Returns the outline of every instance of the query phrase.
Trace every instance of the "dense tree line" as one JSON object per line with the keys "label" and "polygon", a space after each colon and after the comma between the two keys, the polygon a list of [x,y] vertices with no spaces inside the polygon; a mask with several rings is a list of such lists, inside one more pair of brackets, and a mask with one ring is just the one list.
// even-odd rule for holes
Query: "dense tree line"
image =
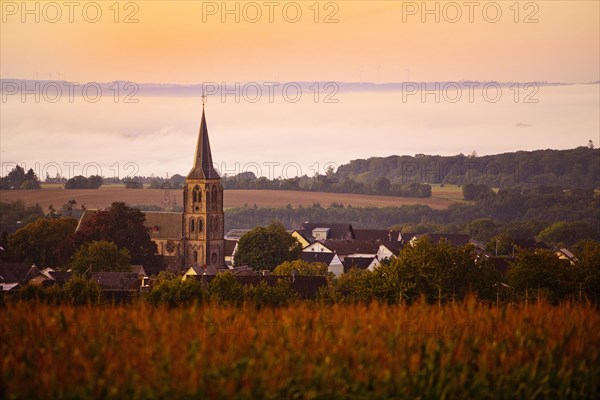
{"label": "dense tree line", "polygon": [[245,173],[223,179],[223,187],[227,190],[241,189],[250,190],[286,190],[343,193],[378,195],[391,196],[423,198],[431,197],[432,193],[432,189],[429,184],[416,182],[396,183],[392,183],[387,177],[380,177],[368,182],[360,182],[349,178],[339,182],[333,175],[333,171],[328,175],[318,175],[312,178],[307,176],[287,179],[281,178],[275,178],[271,180],[265,177],[256,178],[253,173]]}
{"label": "dense tree line", "polygon": [[[10,301],[33,301],[54,304],[91,305],[96,305],[100,304],[101,294],[101,290],[97,283],[91,280],[75,276],[70,279],[62,286],[55,285],[48,287],[30,284],[26,285],[18,291],[14,292],[10,292]],[[2,291],[0,291],[0,306],[4,305],[5,301]]]}
{"label": "dense tree line", "polygon": [[533,185],[555,185],[564,188],[577,188],[594,189],[600,187],[600,150],[591,146],[565,150],[549,150],[523,151],[478,157],[475,153],[468,157],[462,154],[451,156],[426,155],[377,157],[355,160],[341,166],[328,178],[337,182],[352,181],[363,183],[373,182],[380,177],[386,177],[392,184],[412,182],[439,184],[445,183],[462,185],[467,183],[484,184],[490,187],[504,188],[520,184]]}
{"label": "dense tree line", "polygon": [[561,260],[551,251],[538,249],[534,250],[519,249],[506,276],[502,276],[487,257],[478,257],[473,246],[454,247],[444,242],[435,245],[426,238],[421,238],[412,246],[403,247],[399,256],[382,265],[373,271],[354,269],[334,280],[322,295],[322,299],[330,302],[383,301],[390,303],[410,303],[422,298],[431,303],[443,303],[463,300],[469,293],[481,300],[491,302],[546,300],[555,303],[564,300],[580,300],[587,299],[597,303],[600,299],[600,243],[595,241],[583,241],[576,246],[578,262],[573,265],[568,260]]}
{"label": "dense tree line", "polygon": [[257,285],[251,285],[245,286],[239,283],[233,274],[226,272],[218,275],[207,284],[195,279],[188,279],[184,280],[169,273],[160,273],[151,290],[144,298],[152,304],[157,305],[163,304],[171,307],[193,303],[208,302],[219,304],[230,305],[252,304],[258,306],[281,306],[286,305],[298,299],[298,295],[290,286],[288,281],[284,279],[279,280],[275,285],[271,286],[264,281]]}
{"label": "dense tree line", "polygon": [[41,188],[39,179],[33,170],[34,169],[30,169],[26,172],[21,166],[17,165],[4,177],[0,177],[0,190],[20,190],[39,189]]}

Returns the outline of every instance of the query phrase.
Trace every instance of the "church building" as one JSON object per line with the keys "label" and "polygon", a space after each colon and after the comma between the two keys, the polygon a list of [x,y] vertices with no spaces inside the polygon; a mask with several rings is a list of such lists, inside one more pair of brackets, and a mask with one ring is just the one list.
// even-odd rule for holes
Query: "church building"
{"label": "church building", "polygon": [[[151,239],[157,244],[157,253],[165,257],[171,270],[187,271],[190,267],[199,270],[203,270],[213,273],[220,269],[226,268],[225,263],[224,217],[223,206],[223,189],[220,176],[213,166],[212,157],[204,108],[203,108],[201,121],[193,163],[183,188],[183,212],[160,212],[148,211],[144,212],[146,218],[145,225],[149,228]],[[95,210],[86,210],[82,216],[79,225],[96,212]]]}
{"label": "church building", "polygon": [[224,264],[224,223],[223,200],[223,189],[220,176],[214,168],[209,140],[204,108],[202,116],[193,166],[186,178],[183,196],[183,203],[184,209],[182,219],[182,244],[184,251],[185,266],[208,266],[216,268],[222,268]]}

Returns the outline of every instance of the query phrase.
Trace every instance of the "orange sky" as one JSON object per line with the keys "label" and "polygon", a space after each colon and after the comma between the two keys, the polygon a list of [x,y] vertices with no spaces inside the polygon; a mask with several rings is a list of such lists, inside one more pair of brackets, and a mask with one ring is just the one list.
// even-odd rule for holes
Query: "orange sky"
{"label": "orange sky", "polygon": [[[223,15],[223,2],[182,1],[178,2],[144,1],[119,3],[119,16],[115,15],[114,2],[77,2],[70,23],[69,9],[61,0],[50,6],[43,2],[29,2],[26,7],[34,12],[27,14],[21,2],[1,1],[2,21],[0,32],[1,78],[60,78],[80,82],[122,79],[138,82],[179,83],[254,81],[334,80],[347,81],[395,82],[409,80],[455,80],[466,79],[516,81],[541,80],[571,82],[583,82],[599,80],[599,39],[600,1],[553,1],[519,2],[517,16],[512,1],[476,2],[471,23],[465,2],[427,2],[428,9],[438,6],[440,22],[435,22],[436,15],[423,15],[422,2],[366,1],[318,2],[319,16],[316,24],[314,1],[227,2],[227,8],[238,11],[240,22],[235,21],[236,13]],[[94,19],[97,7],[103,12],[97,23],[87,22]],[[495,23],[485,20],[495,18],[497,4],[502,14]],[[298,8],[303,14],[296,23],[286,21],[294,18]],[[131,13],[137,22],[124,24],[125,17]],[[337,22],[325,24],[324,19],[331,13]],[[523,23],[528,14],[539,22]],[[460,21],[452,23],[458,9],[462,14]],[[273,22],[269,21],[269,6],[273,4]],[[263,15],[253,24],[258,8]]]}

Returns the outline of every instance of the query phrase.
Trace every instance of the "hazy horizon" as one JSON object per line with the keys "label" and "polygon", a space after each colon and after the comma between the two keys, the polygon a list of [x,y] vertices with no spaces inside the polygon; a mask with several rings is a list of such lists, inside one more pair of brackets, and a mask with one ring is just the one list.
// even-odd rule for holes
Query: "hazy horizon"
{"label": "hazy horizon", "polygon": [[[219,170],[230,175],[248,170],[272,178],[323,173],[328,165],[338,166],[355,159],[396,155],[432,154],[447,155],[478,153],[485,155],[524,150],[568,149],[586,145],[591,138],[597,145],[600,120],[600,97],[596,85],[565,85],[534,88],[502,88],[502,95],[495,103],[475,89],[472,103],[468,98],[468,92],[461,89],[462,97],[454,103],[458,90],[441,91],[437,102],[434,94],[427,92],[408,94],[397,91],[338,91],[326,103],[322,92],[317,103],[312,92],[303,94],[297,102],[291,102],[280,94],[270,100],[266,94],[253,103],[241,94],[237,103],[233,94],[209,98],[205,107],[214,162]],[[114,102],[113,96],[105,96],[95,103],[86,102],[82,97],[64,98],[55,103],[29,101],[23,104],[19,95],[8,97],[2,107],[7,111],[1,122],[2,174],[6,174],[15,162],[38,170],[43,179],[47,170],[53,177],[58,166],[66,177],[82,173],[87,163],[87,175],[95,174],[99,165],[102,175],[107,176],[186,174],[191,166],[202,109],[201,96],[147,96],[137,94],[130,98],[138,103]]]}
{"label": "hazy horizon", "polygon": [[[197,84],[216,82],[208,91],[207,119],[214,159],[222,173],[233,174],[255,164],[266,177],[309,175],[356,159],[397,154],[487,154],[549,148],[566,149],[600,142],[600,92],[594,83],[600,81],[600,2],[579,1],[525,2],[357,2],[257,2],[157,1],[71,4],[2,2],[0,32],[2,92],[0,131],[2,175],[16,162],[39,167],[40,173],[56,165],[64,176],[83,173],[87,163],[107,176],[186,174],[191,165],[203,105]],[[23,96],[6,94],[5,80],[26,80],[80,82],[79,87],[64,87],[58,98],[51,84]],[[496,81],[503,84],[476,87],[473,92],[460,83],[467,80],[483,83]],[[141,85],[181,85],[171,94]],[[435,93],[418,83],[449,82]],[[530,82],[573,83],[565,86],[530,85]],[[99,96],[95,82],[107,82]],[[225,81],[236,88],[218,86]],[[120,79],[118,87],[109,84]],[[344,82],[332,86],[326,82]]]}

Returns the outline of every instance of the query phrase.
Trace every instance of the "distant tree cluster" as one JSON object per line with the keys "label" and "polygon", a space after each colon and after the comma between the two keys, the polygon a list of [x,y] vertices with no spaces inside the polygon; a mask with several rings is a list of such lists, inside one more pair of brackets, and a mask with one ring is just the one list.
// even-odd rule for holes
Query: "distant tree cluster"
{"label": "distant tree cluster", "polygon": [[21,166],[17,165],[5,176],[0,178],[0,190],[20,190],[41,189],[40,181],[34,171],[30,169],[26,172]]}
{"label": "distant tree cluster", "polygon": [[140,182],[140,181],[132,179],[126,179],[128,180],[123,180],[126,189],[143,189],[143,183]]}
{"label": "distant tree cluster", "polygon": [[270,180],[265,177],[256,178],[253,173],[244,173],[233,177],[229,177],[223,180],[223,189],[271,190],[289,190],[322,192],[345,193],[380,195],[390,196],[424,198],[431,197],[432,189],[429,184],[414,182],[392,184],[388,178],[380,177],[371,182],[358,182],[352,179],[347,179],[343,181],[339,181],[331,175],[318,175],[311,178],[306,176],[288,179],[278,178]]}
{"label": "distant tree cluster", "polygon": [[484,184],[476,184],[468,183],[463,186],[463,198],[466,200],[478,200],[484,197],[489,195],[493,195],[493,190]]}
{"label": "distant tree cluster", "polygon": [[98,189],[103,183],[103,179],[101,176],[95,175],[90,176],[89,178],[81,175],[78,175],[68,180],[65,184],[65,189]]}

